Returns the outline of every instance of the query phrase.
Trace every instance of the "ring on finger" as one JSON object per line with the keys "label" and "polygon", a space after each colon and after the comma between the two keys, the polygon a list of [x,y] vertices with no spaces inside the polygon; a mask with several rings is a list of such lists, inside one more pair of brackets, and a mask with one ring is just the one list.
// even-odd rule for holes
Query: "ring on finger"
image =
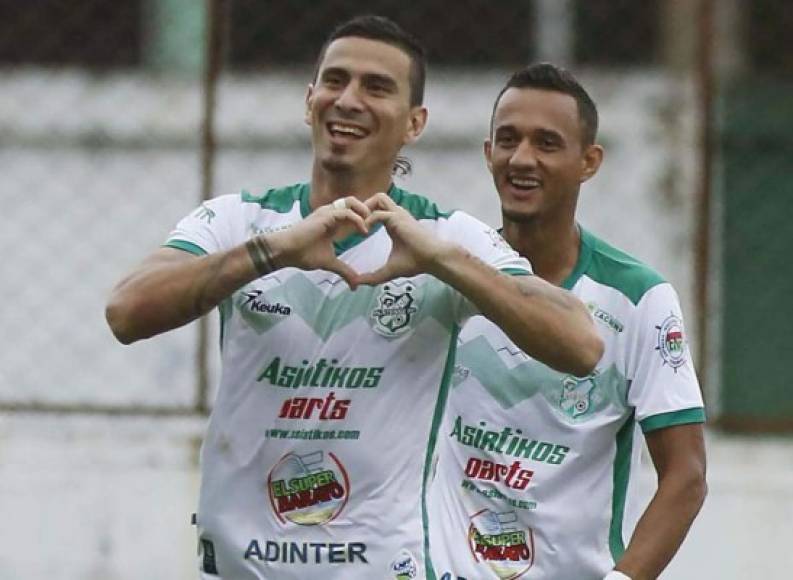
{"label": "ring on finger", "polygon": [[346,198],[339,198],[341,199],[337,199],[332,203],[332,207],[335,209],[346,209],[347,205]]}

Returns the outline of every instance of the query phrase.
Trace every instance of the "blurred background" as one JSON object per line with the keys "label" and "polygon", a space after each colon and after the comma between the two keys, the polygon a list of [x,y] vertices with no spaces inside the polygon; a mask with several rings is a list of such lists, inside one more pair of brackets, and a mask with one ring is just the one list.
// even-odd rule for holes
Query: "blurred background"
{"label": "blurred background", "polygon": [[[197,455],[218,377],[215,318],[127,348],[115,343],[104,321],[104,303],[113,284],[166,238],[172,226],[204,198],[245,189],[253,193],[308,178],[311,158],[308,128],[302,122],[304,96],[318,49],[334,24],[363,11],[390,16],[421,39],[429,50],[428,127],[420,142],[407,151],[415,170],[397,184],[500,225],[498,204],[481,152],[493,100],[512,69],[544,59],[571,68],[599,105],[606,160],[598,176],[583,188],[580,218],[590,230],[656,267],[680,293],[708,407],[709,495],[702,513],[664,579],[789,579],[793,571],[793,392],[786,363],[791,359],[793,208],[793,5],[787,0],[453,0],[431,0],[410,4],[389,0],[80,0],[0,0],[0,198],[2,202],[0,311],[0,580],[181,580],[195,577],[195,537],[190,521],[198,490]],[[653,490],[653,471],[641,475],[646,494]]]}

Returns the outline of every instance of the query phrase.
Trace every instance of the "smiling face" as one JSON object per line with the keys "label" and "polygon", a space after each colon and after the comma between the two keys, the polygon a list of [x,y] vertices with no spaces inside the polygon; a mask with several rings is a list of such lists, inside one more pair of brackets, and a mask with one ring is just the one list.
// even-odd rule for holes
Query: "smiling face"
{"label": "smiling face", "polygon": [[410,107],[410,57],[401,49],[383,42],[356,37],[342,37],[330,43],[318,68],[315,83],[309,87],[307,98],[306,121],[311,127],[315,162],[322,170],[333,173],[351,173],[365,180],[389,179],[394,162],[402,146],[415,140],[426,123],[426,110],[420,106]]}
{"label": "smiling face", "polygon": [[583,128],[576,100],[571,96],[560,92],[530,88],[509,88],[503,94],[494,111],[491,138],[485,142],[485,156],[501,200],[502,212],[505,222],[525,223],[537,220],[573,220],[580,184],[596,172],[602,158],[602,149],[596,145],[584,145],[582,137]]}

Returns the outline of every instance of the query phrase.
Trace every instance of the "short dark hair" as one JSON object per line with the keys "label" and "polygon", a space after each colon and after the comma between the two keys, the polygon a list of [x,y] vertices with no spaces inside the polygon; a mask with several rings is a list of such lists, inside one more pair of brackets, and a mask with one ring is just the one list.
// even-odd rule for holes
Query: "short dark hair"
{"label": "short dark hair", "polygon": [[314,76],[316,80],[320,65],[330,44],[337,39],[349,37],[358,37],[382,42],[400,49],[410,57],[411,64],[409,77],[410,87],[410,106],[420,106],[423,102],[425,81],[426,75],[426,54],[424,49],[417,39],[408,33],[393,21],[385,17],[373,15],[358,16],[339,25],[332,31],[321,48],[315,67]]}
{"label": "short dark hair", "polygon": [[496,98],[491,116],[490,131],[492,135],[495,112],[499,102],[506,91],[511,88],[531,88],[559,92],[573,97],[576,101],[580,119],[582,123],[582,141],[586,146],[594,143],[597,135],[598,127],[598,114],[596,106],[589,94],[569,71],[548,63],[539,63],[530,65],[514,73],[509,79]]}

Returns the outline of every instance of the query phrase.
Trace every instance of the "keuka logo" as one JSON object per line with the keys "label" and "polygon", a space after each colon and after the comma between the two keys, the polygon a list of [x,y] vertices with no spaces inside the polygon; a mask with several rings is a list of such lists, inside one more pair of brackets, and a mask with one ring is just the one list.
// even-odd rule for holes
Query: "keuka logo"
{"label": "keuka logo", "polygon": [[350,485],[347,473],[337,456],[329,452],[326,459],[322,450],[311,453],[302,455],[291,453],[286,455],[274,466],[268,477],[268,488],[271,505],[278,520],[284,523],[288,522],[299,525],[320,525],[334,520],[344,508],[349,498]]}
{"label": "keuka logo", "polygon": [[244,297],[241,306],[249,311],[264,314],[275,314],[288,317],[291,313],[291,308],[287,305],[282,304],[279,302],[273,303],[269,303],[261,299],[263,292],[262,290],[250,290],[243,293]]}
{"label": "keuka logo", "polygon": [[416,290],[414,285],[409,283],[402,288],[393,283],[384,285],[378,298],[378,306],[370,313],[374,323],[374,330],[380,334],[389,338],[401,335],[408,331],[412,316],[418,311],[415,295]]}
{"label": "keuka logo", "polygon": [[514,580],[525,575],[534,564],[535,555],[533,529],[521,526],[515,512],[497,513],[487,509],[483,509],[471,516],[468,532],[468,542],[474,559],[479,563],[485,565],[502,580]]}
{"label": "keuka logo", "polygon": [[685,348],[685,340],[682,319],[672,313],[660,325],[656,326],[658,333],[655,349],[658,351],[664,362],[664,365],[668,365],[675,371],[686,363]]}

